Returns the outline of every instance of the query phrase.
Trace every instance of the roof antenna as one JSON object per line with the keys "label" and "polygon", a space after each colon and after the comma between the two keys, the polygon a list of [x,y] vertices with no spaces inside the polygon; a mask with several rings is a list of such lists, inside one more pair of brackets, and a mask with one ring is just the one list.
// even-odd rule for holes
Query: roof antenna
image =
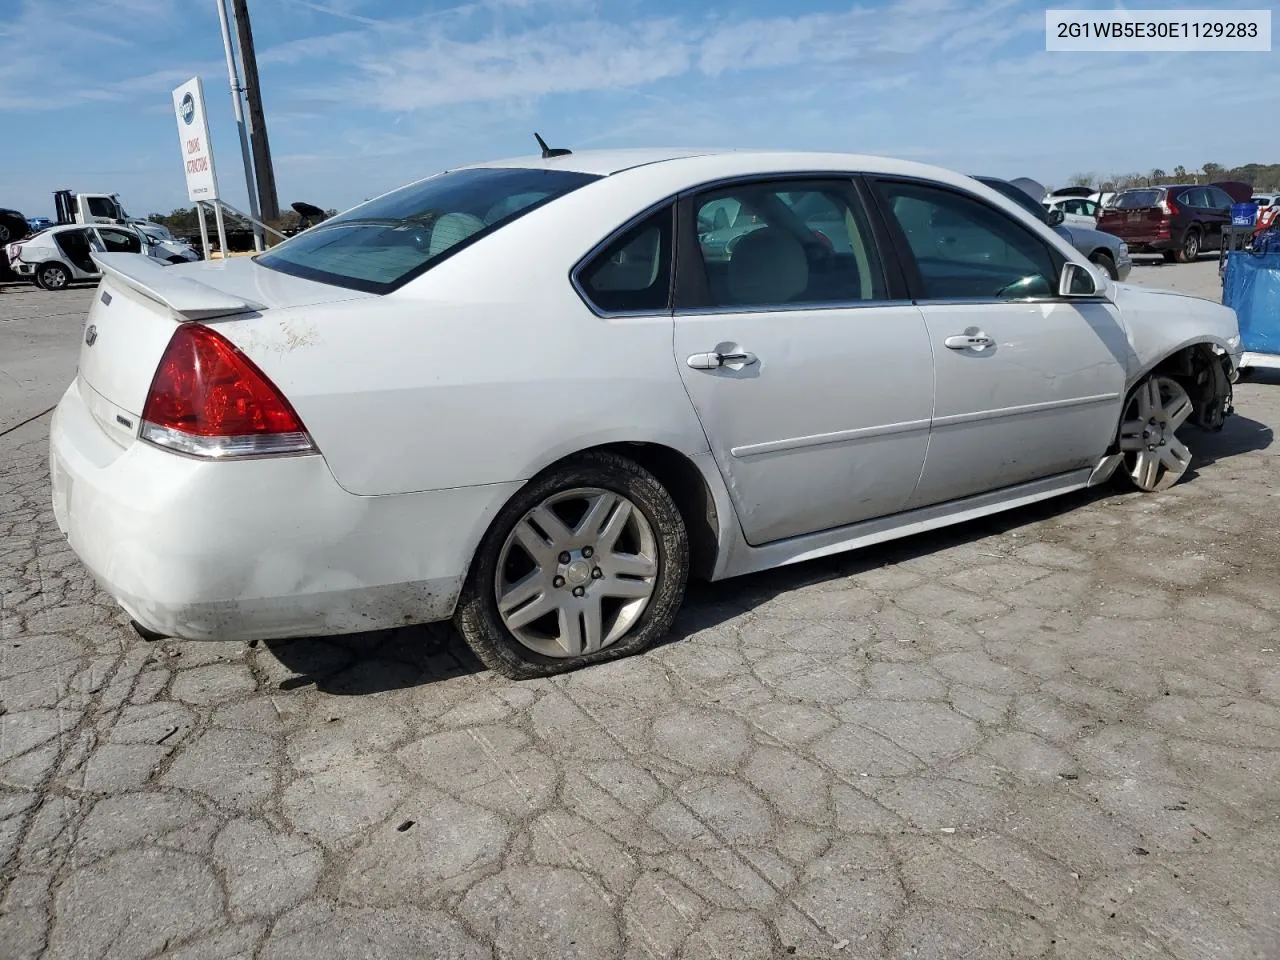
{"label": "roof antenna", "polygon": [[545,159],[562,156],[571,155],[572,151],[565,148],[550,148],[541,136],[535,131],[534,136],[541,150],[541,156]]}

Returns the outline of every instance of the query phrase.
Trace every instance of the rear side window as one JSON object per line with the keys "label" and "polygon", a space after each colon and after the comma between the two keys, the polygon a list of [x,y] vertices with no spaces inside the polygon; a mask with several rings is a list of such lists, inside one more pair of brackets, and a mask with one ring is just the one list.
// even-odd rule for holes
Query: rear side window
{"label": "rear side window", "polygon": [[581,293],[600,313],[662,313],[670,310],[670,299],[672,263],[673,207],[667,206],[616,238],[577,272],[576,277]]}
{"label": "rear side window", "polygon": [[520,168],[476,168],[445,173],[410,185],[363,204],[302,233],[256,258],[261,265],[297,276],[372,293],[387,293],[410,281],[452,253],[511,222],[526,213],[599,178],[591,175],[567,171]]}
{"label": "rear side window", "polygon": [[1193,188],[1181,192],[1176,198],[1176,202],[1182,205],[1200,208],[1209,206],[1207,191],[1199,188]]}
{"label": "rear side window", "polygon": [[744,183],[701,194],[693,200],[697,229],[697,246],[706,283],[704,302],[688,303],[688,308],[776,308],[880,300],[886,296],[883,273],[864,212],[850,181],[805,180]]}
{"label": "rear side window", "polygon": [[1234,202],[1230,195],[1220,188],[1210,187],[1207,189],[1209,205],[1215,208],[1229,208]]}

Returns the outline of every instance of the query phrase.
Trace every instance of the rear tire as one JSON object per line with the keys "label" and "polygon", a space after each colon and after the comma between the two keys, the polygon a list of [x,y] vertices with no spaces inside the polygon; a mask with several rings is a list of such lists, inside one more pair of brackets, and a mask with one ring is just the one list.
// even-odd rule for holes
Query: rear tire
{"label": "rear tire", "polygon": [[59,263],[46,263],[37,268],[34,275],[35,282],[43,289],[54,291],[66,289],[71,279],[69,271]]}
{"label": "rear tire", "polygon": [[[502,509],[478,547],[455,614],[454,624],[477,657],[491,670],[513,679],[543,677],[637,653],[668,632],[684,595],[689,566],[689,545],[684,520],[669,493],[653,475],[632,461],[612,452],[596,451],[575,456],[529,481]],[[573,513],[579,502],[584,505],[582,515]],[[504,595],[505,617],[498,601]]]}
{"label": "rear tire", "polygon": [[1176,254],[1177,261],[1181,263],[1189,263],[1197,260],[1201,249],[1201,237],[1199,231],[1192,226],[1185,233],[1181,244]]}

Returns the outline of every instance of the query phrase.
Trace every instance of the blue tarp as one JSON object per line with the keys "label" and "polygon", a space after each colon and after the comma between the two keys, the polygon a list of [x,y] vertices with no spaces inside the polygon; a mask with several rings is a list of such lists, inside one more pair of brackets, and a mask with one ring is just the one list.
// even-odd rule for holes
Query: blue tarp
{"label": "blue tarp", "polygon": [[1280,251],[1257,254],[1242,251],[1229,253],[1223,284],[1223,303],[1233,308],[1237,315],[1244,350],[1257,353],[1280,354]]}

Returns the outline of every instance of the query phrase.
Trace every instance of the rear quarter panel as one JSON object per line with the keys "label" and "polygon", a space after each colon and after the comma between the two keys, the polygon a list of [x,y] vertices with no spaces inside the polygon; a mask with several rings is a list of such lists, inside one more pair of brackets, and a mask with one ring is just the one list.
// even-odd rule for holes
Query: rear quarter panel
{"label": "rear quarter panel", "polygon": [[594,185],[532,213],[465,249],[391,295],[349,303],[268,310],[262,317],[217,324],[217,328],[254,359],[290,399],[344,489],[367,496],[524,480],[557,459],[587,447],[623,441],[659,442],[693,456],[709,448],[674,365],[671,316],[603,319],[588,310],[568,279],[572,266],[601,239],[644,207],[644,201],[606,190],[603,197],[583,197]]}

